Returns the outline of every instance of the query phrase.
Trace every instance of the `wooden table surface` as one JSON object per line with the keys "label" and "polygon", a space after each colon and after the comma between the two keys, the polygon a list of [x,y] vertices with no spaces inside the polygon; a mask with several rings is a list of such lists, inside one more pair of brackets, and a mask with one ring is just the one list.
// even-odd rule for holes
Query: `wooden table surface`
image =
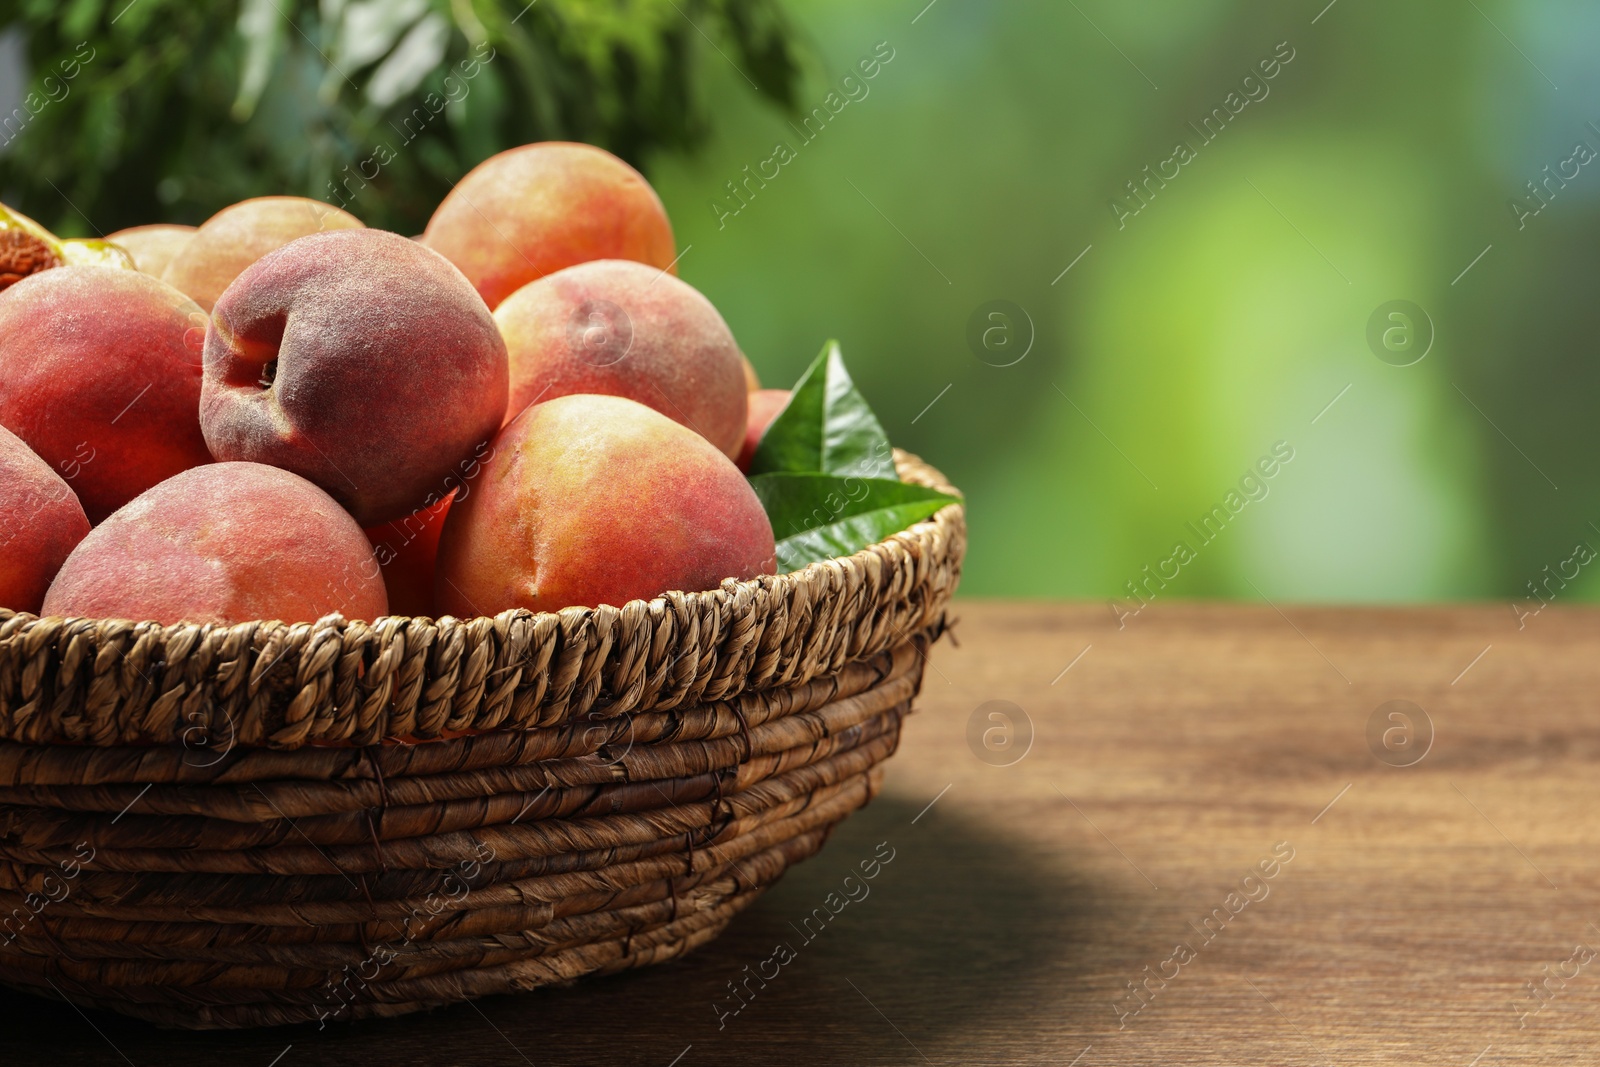
{"label": "wooden table surface", "polygon": [[[849,1064],[1560,1064],[1600,1062],[1600,707],[1600,612],[1549,608],[1521,628],[1508,606],[1391,611],[1157,604],[1119,630],[1104,606],[958,602],[957,640],[939,644],[883,794],[711,945],[682,961],[630,974],[393,1021],[235,1033],[178,1033],[0,992],[0,1064],[308,1066],[318,1065]],[[794,955],[740,1010],[729,989],[784,942]],[[858,896],[808,942],[796,925],[845,888]],[[863,860],[893,853],[871,882],[844,882]]]}

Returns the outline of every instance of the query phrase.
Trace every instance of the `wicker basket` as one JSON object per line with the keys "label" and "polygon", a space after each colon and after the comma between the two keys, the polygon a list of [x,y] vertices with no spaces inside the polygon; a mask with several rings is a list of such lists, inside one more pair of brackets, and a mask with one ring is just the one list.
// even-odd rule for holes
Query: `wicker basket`
{"label": "wicker basket", "polygon": [[[210,627],[0,615],[0,983],[181,1028],[224,1028],[391,1015],[668,960],[708,941],[793,863],[818,851],[832,827],[874,795],[920,683],[926,647],[941,634],[965,547],[964,513],[957,505],[864,551],[789,574],[612,607],[463,620],[410,618]],[[947,489],[937,471],[898,452],[902,478]]]}

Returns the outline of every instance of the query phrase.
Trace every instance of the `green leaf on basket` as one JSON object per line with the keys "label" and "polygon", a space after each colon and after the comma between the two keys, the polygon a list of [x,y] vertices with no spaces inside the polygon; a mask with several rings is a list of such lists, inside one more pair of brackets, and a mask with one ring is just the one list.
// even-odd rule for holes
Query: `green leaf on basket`
{"label": "green leaf on basket", "polygon": [[846,371],[837,341],[829,341],[796,385],[790,400],[764,433],[750,464],[751,477],[778,472],[810,472],[892,479],[897,478],[887,435]]}
{"label": "green leaf on basket", "polygon": [[960,499],[936,490],[891,479],[847,477],[815,472],[777,472],[752,476],[749,481],[766,510],[777,539],[777,556],[780,574],[798,570],[812,562],[852,554],[922,520]]}

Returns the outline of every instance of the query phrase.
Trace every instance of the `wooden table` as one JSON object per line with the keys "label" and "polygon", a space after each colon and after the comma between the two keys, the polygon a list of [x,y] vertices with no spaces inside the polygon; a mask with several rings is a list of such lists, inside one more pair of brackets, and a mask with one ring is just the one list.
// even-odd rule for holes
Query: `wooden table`
{"label": "wooden table", "polygon": [[[958,641],[939,645],[883,795],[712,944],[684,961],[641,972],[394,1021],[230,1034],[177,1034],[11,994],[0,994],[0,1064],[307,1066],[317,1065],[844,1064],[1563,1064],[1600,1061],[1600,773],[1600,612],[1550,609],[1523,622],[1506,606],[1418,610],[1352,610],[1156,604],[1119,630],[1106,607],[961,602]],[[759,969],[782,941],[794,956],[764,988],[753,979],[740,1012],[727,984]],[[808,942],[797,927],[834,892],[858,895]],[[844,882],[860,863],[893,851],[871,882]],[[1015,705],[1008,739],[993,700]]]}

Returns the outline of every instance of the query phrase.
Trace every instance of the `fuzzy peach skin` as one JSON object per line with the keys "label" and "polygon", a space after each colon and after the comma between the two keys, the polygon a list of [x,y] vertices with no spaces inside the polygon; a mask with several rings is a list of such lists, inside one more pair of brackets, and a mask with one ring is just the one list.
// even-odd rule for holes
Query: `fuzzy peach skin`
{"label": "fuzzy peach skin", "polygon": [[328,495],[296,474],[255,463],[218,463],[184,472],[147,491],[95,528],[67,558],[44,598],[44,615],[221,625],[257,620],[308,622],[336,613],[352,619],[373,620],[388,613],[385,587],[370,544],[353,519]]}
{"label": "fuzzy peach skin", "polygon": [[269,463],[300,474],[330,493],[366,527],[410,514],[419,502],[444,495],[459,465],[493,437],[504,415],[508,387],[505,348],[488,309],[457,269],[441,256],[400,235],[363,229],[318,234],[293,242],[252,265],[218,301],[205,339],[205,377],[198,418],[215,458]]}
{"label": "fuzzy peach skin", "polygon": [[623,398],[578,394],[531,406],[503,429],[475,490],[452,505],[440,545],[435,601],[440,612],[466,618],[518,608],[549,612],[570,606],[619,605],[669,592],[716,589],[724,578],[748,579],[775,571],[774,534],[759,500],[729,459],[700,436],[644,406]]}
{"label": "fuzzy peach skin", "polygon": [[50,582],[70,552],[91,530],[80,503],[67,482],[11,432],[0,426],[0,606],[19,612],[38,613]]}
{"label": "fuzzy peach skin", "polygon": [[66,266],[31,275],[0,294],[0,421],[73,484],[91,523],[99,521],[143,491],[182,470],[211,461],[197,419],[201,388],[200,352],[206,316],[178,290],[138,271],[92,266]]}
{"label": "fuzzy peach skin", "polygon": [[136,269],[159,278],[175,255],[187,245],[197,231],[193,226],[170,224],[152,224],[120,230],[107,236],[106,240],[118,245],[132,256]]}
{"label": "fuzzy peach skin", "polygon": [[531,403],[577,393],[616,395],[638,401],[697,431],[731,458],[738,454],[745,435],[748,398],[740,350],[721,315],[696,289],[656,269],[627,260],[602,260],[573,266],[523,287],[496,310],[494,318],[507,345],[511,385],[507,422]]}
{"label": "fuzzy peach skin", "polygon": [[426,227],[422,242],[446,256],[464,272],[492,309],[528,282],[581,262],[611,258],[636,260],[664,270],[670,268],[676,256],[671,226],[657,194],[638,172],[612,154],[589,145],[545,141],[508,150],[487,159],[469,172],[443,200]]}
{"label": "fuzzy peach skin", "polygon": [[748,472],[754,454],[767,428],[788,403],[791,396],[791,390],[760,390],[750,394],[747,433],[735,464],[741,472]]}
{"label": "fuzzy peach skin", "polygon": [[189,242],[169,261],[161,277],[210,311],[222,294],[243,271],[264,256],[302,237],[323,232],[364,228],[364,224],[354,216],[322,201],[290,196],[251,198],[223,209],[200,226]]}
{"label": "fuzzy peach skin", "polygon": [[747,393],[754,393],[762,389],[759,376],[748,358],[741,355]]}
{"label": "fuzzy peach skin", "polygon": [[439,541],[452,498],[448,494],[443,500],[403,517],[365,530],[382,570],[391,614],[398,616],[431,616],[435,615],[433,599],[436,564]]}

